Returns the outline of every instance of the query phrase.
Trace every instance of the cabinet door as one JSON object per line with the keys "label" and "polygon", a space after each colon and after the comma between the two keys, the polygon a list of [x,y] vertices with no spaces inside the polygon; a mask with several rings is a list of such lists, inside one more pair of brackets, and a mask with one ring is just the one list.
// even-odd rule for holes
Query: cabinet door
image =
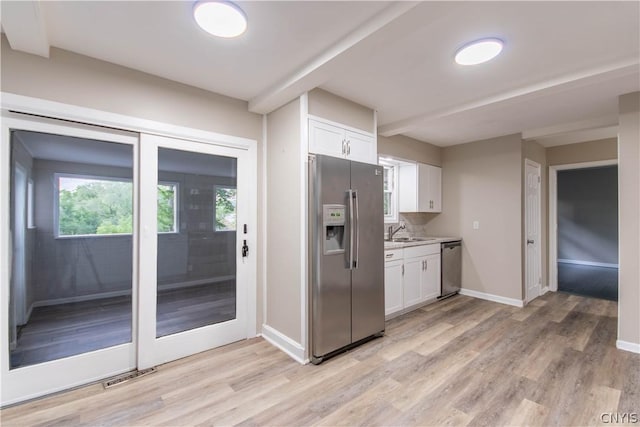
{"label": "cabinet door", "polygon": [[347,158],[351,160],[373,164],[377,164],[377,150],[374,137],[349,131],[346,131],[345,137],[347,144]]}
{"label": "cabinet door", "polygon": [[422,258],[414,258],[406,260],[404,266],[405,268],[403,280],[403,299],[405,308],[417,304],[421,302],[421,288],[420,284],[422,271]]}
{"label": "cabinet door", "polygon": [[344,129],[324,123],[313,120],[309,120],[309,152],[311,153],[322,154],[337,157],[345,157],[345,133]]}
{"label": "cabinet door", "polygon": [[418,212],[418,179],[417,174],[418,172],[416,164],[411,164],[409,165],[400,165],[398,171],[398,184],[399,206],[399,212]]}
{"label": "cabinet door", "polygon": [[403,261],[401,260],[386,262],[385,265],[385,271],[384,275],[385,283],[385,315],[390,315],[403,309],[403,276],[402,271]]}
{"label": "cabinet door", "polygon": [[440,296],[440,254],[432,254],[434,255],[429,255],[423,258],[423,268],[421,282],[421,299],[424,301],[432,299]]}
{"label": "cabinet door", "polygon": [[428,182],[429,190],[429,198],[431,201],[431,212],[442,212],[442,168],[434,166],[430,166],[428,174],[429,174]]}
{"label": "cabinet door", "polygon": [[432,212],[432,204],[431,195],[429,192],[430,188],[430,184],[429,180],[430,176],[430,170],[433,166],[418,163],[417,168],[418,173],[417,180],[417,188],[418,208],[418,212]]}

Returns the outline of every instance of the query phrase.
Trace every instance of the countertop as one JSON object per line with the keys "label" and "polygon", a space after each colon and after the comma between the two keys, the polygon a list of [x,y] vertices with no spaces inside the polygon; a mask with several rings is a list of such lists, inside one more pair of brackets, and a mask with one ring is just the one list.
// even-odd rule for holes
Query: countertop
{"label": "countertop", "polygon": [[414,241],[406,242],[395,242],[385,241],[384,246],[385,250],[392,249],[398,249],[408,247],[424,245],[437,244],[454,241],[463,240],[459,237],[424,237],[431,240]]}

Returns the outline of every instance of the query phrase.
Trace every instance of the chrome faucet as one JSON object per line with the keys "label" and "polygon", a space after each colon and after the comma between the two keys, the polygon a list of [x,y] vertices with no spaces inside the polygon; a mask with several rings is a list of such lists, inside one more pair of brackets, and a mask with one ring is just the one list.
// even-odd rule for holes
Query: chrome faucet
{"label": "chrome faucet", "polygon": [[404,221],[401,221],[400,224],[396,230],[393,230],[393,226],[391,224],[388,228],[388,236],[387,240],[390,241],[392,240],[393,236],[394,235],[399,231],[406,228]]}

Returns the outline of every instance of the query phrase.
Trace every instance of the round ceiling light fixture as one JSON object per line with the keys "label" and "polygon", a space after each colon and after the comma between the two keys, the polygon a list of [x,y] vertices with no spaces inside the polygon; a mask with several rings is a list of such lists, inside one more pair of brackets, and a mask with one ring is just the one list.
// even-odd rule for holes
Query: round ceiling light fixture
{"label": "round ceiling light fixture", "polygon": [[200,1],[195,4],[193,11],[195,21],[204,31],[215,36],[225,38],[231,38],[239,36],[245,32],[247,28],[247,17],[240,7],[229,1]]}
{"label": "round ceiling light fixture", "polygon": [[456,52],[455,59],[456,63],[463,65],[474,65],[486,62],[496,57],[503,50],[503,41],[496,38],[486,38],[484,39],[478,40],[465,45]]}

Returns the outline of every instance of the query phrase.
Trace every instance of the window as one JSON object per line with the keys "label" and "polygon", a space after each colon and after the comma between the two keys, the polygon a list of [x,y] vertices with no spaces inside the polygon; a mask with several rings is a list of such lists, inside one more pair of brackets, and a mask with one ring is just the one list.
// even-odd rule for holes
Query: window
{"label": "window", "polygon": [[158,185],[158,213],[157,211],[158,223],[157,225],[159,233],[178,233],[178,227],[177,208],[178,204],[178,184],[171,182],[160,182]]}
{"label": "window", "polygon": [[33,179],[29,179],[28,183],[27,194],[27,228],[31,229],[35,228],[34,213],[34,184]]}
{"label": "window", "polygon": [[384,206],[383,210],[384,214],[384,223],[393,223],[398,222],[398,211],[397,204],[398,206],[397,183],[397,165],[380,161],[380,163],[383,167],[383,200]]}
{"label": "window", "polygon": [[215,186],[215,231],[236,231],[236,187]]}
{"label": "window", "polygon": [[[115,235],[131,234],[133,229],[133,188],[131,180],[108,177],[102,177],[56,174],[57,192],[57,224],[54,224],[57,237]],[[177,222],[176,205],[178,189],[176,183],[158,183],[158,232],[177,232]]]}

